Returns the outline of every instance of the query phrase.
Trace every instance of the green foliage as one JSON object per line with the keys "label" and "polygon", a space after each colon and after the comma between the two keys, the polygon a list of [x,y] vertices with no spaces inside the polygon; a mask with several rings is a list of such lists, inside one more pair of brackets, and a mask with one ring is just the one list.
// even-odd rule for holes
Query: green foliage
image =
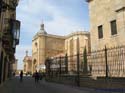
{"label": "green foliage", "polygon": [[66,52],[65,58],[65,62],[66,68],[65,67],[67,74],[68,72],[68,57]]}
{"label": "green foliage", "polygon": [[83,62],[86,63],[87,63],[87,55],[86,46],[84,49],[83,55],[84,59]]}
{"label": "green foliage", "polygon": [[88,72],[87,65],[87,51],[85,46],[83,54],[83,63],[84,61],[83,65],[84,63],[83,72],[86,73]]}

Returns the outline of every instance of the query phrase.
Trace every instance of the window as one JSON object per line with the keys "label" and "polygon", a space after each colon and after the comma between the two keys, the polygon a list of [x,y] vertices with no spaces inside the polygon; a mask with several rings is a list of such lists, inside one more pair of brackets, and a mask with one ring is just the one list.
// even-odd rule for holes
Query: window
{"label": "window", "polygon": [[110,22],[111,26],[111,35],[113,35],[117,34],[117,29],[116,20],[114,20]]}
{"label": "window", "polygon": [[101,24],[99,27],[98,25],[98,37],[99,39],[103,38],[103,28]]}
{"label": "window", "polygon": [[37,42],[35,42],[35,47],[37,47]]}

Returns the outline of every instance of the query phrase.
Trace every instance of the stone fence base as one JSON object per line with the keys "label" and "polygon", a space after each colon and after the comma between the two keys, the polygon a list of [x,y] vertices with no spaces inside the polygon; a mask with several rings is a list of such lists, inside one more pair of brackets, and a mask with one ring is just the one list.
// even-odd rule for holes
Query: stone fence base
{"label": "stone fence base", "polygon": [[[80,77],[79,82],[80,87],[95,88],[120,88],[125,89],[125,78],[115,78],[117,77],[113,78],[109,78],[99,77],[95,79],[94,79],[90,77]],[[58,83],[65,84],[73,86],[77,86],[78,80],[77,82],[77,77],[75,76],[66,76],[62,77],[63,76],[59,77],[55,77],[47,78],[45,79],[50,82],[54,82]]]}

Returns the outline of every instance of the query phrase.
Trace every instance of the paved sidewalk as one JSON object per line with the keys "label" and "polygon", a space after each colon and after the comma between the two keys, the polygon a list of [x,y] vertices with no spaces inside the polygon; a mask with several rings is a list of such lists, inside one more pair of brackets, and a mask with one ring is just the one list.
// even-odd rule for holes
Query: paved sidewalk
{"label": "paved sidewalk", "polygon": [[17,77],[15,78],[14,78],[11,80],[9,80],[3,84],[4,85],[0,87],[0,93],[123,93],[122,91],[118,92],[117,91],[119,90],[116,90],[116,92],[111,92],[111,90],[107,91],[106,89],[106,91],[102,89],[91,89],[81,88],[73,86],[69,86],[60,84],[50,83],[46,82],[43,80],[41,81],[37,84],[35,83],[33,78],[29,77],[24,77],[24,79],[22,83],[19,82],[19,78]]}

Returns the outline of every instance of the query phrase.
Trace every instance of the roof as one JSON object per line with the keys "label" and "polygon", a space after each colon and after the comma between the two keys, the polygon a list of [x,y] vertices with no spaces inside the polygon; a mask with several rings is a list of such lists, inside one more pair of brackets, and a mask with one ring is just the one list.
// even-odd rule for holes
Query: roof
{"label": "roof", "polygon": [[74,32],[66,36],[66,38],[68,38],[79,35],[90,35],[90,32],[86,31],[77,31],[75,32]]}
{"label": "roof", "polygon": [[86,0],[86,2],[89,2],[94,0]]}
{"label": "roof", "polygon": [[66,55],[64,53],[60,53],[54,56],[52,57],[64,57]]}
{"label": "roof", "polygon": [[33,38],[32,42],[33,41],[36,40],[38,37],[43,36],[52,38],[65,39],[66,37],[67,36],[63,36],[51,34],[36,34]]}
{"label": "roof", "polygon": [[32,56],[25,56],[23,61],[25,62],[26,61],[30,62],[31,61],[32,63]]}

